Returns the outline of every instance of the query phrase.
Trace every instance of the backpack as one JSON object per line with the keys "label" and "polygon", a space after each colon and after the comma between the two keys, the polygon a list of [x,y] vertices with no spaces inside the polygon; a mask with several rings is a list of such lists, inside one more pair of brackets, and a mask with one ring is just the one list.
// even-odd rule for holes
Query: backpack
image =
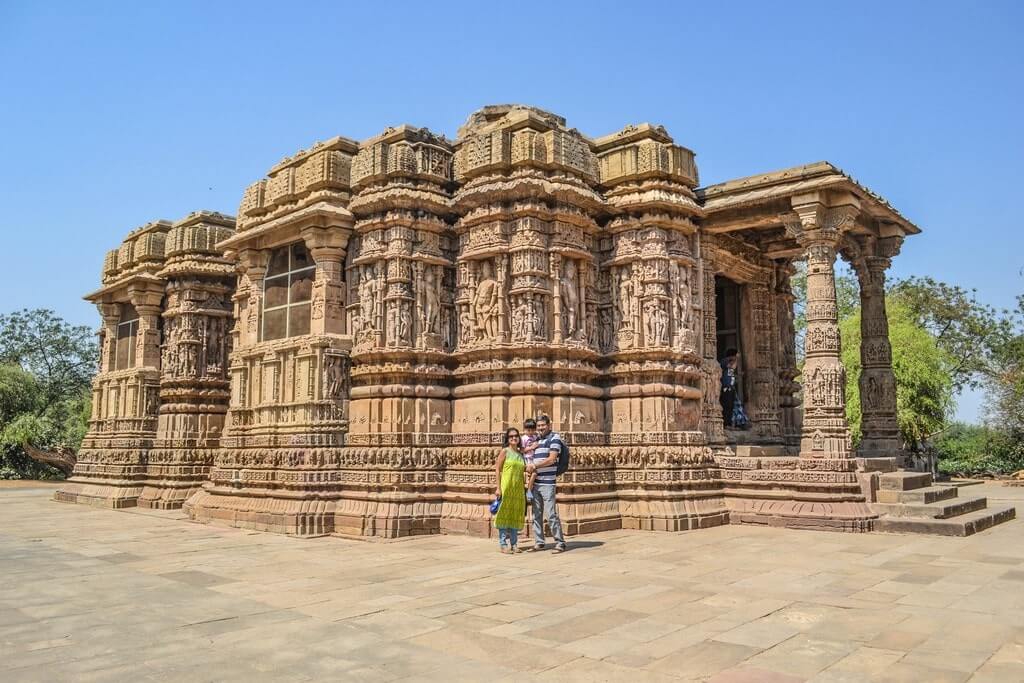
{"label": "backpack", "polygon": [[557,463],[556,470],[556,476],[559,476],[563,474],[569,469],[570,463],[569,445],[559,437],[562,444]]}

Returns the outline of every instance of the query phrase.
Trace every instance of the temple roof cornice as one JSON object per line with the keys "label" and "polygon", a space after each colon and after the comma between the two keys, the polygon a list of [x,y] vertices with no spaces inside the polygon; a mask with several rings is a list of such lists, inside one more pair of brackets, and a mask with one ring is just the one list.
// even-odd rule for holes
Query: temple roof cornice
{"label": "temple roof cornice", "polygon": [[[921,229],[907,219],[883,198],[862,185],[831,163],[823,161],[768,173],[740,178],[697,189],[696,193],[702,203],[710,225],[714,224],[716,215],[743,209],[755,209],[775,202],[818,192],[849,193],[859,200],[863,215],[877,222],[894,226],[903,234],[917,234]],[[763,222],[764,216],[752,216],[750,220]]]}

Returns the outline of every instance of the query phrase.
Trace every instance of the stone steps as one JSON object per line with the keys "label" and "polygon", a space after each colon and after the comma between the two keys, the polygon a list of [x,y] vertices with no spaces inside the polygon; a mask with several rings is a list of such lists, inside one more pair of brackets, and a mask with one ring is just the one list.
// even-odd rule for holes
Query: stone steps
{"label": "stone steps", "polygon": [[898,490],[884,489],[878,490],[878,503],[895,503],[926,504],[958,497],[958,489],[954,486],[938,486],[934,485],[910,490]]}
{"label": "stone steps", "polygon": [[877,503],[872,506],[876,512],[896,517],[907,517],[945,519],[984,509],[987,505],[987,499],[983,497],[964,498],[956,498],[936,503]]}
{"label": "stone steps", "polygon": [[895,490],[904,491],[928,487],[932,485],[932,474],[926,473],[907,471],[898,471],[882,474],[880,477],[880,490]]}
{"label": "stone steps", "polygon": [[897,471],[878,474],[877,502],[871,504],[872,510],[880,515],[875,528],[880,531],[945,535],[950,536],[968,536],[1016,517],[1014,507],[987,508],[987,498],[980,496],[960,498],[958,486],[934,486],[931,473]]}
{"label": "stone steps", "polygon": [[1015,518],[1015,507],[1001,507],[990,509],[984,509],[947,519],[931,519],[911,517],[895,517],[884,515],[876,522],[876,530],[890,532],[917,533],[950,536],[968,536],[993,526]]}

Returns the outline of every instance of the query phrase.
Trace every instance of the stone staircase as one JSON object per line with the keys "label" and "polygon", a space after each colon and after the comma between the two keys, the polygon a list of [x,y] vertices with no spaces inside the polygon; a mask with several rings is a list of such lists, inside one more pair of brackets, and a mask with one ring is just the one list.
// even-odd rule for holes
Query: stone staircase
{"label": "stone staircase", "polygon": [[[931,534],[954,536],[968,536],[998,524],[1015,518],[1015,508],[1011,506],[1006,507],[988,508],[986,497],[960,497],[959,487],[947,485],[934,485],[931,473],[896,470],[894,461],[891,470],[878,472],[877,486],[871,508],[880,515],[875,527],[878,531]],[[865,468],[869,470],[883,463],[873,463]]]}

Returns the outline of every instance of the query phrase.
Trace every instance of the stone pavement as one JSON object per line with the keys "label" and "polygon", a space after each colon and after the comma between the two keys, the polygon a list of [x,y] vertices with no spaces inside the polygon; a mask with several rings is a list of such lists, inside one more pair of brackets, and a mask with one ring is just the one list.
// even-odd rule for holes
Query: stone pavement
{"label": "stone pavement", "polygon": [[[1024,672],[1024,521],[1019,519],[966,539],[877,534],[858,535],[731,526],[685,533],[611,532],[581,537],[566,554],[500,555],[491,540],[447,536],[378,543],[334,538],[303,539],[189,523],[177,512],[103,510],[50,502],[53,486],[0,489],[0,681],[298,681],[317,680],[656,681],[709,680],[718,683],[824,681],[1023,681]],[[987,485],[970,490],[991,499],[1024,502],[1024,489]]]}

